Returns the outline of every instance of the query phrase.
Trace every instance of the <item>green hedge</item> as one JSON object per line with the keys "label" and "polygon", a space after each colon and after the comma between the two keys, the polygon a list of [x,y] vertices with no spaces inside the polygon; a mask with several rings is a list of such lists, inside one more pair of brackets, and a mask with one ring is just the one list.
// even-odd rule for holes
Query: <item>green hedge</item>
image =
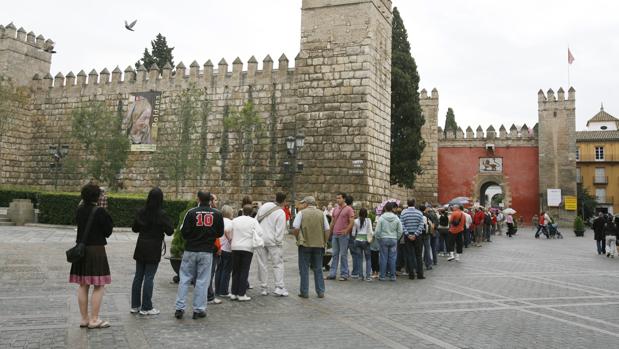
{"label": "green hedge", "polygon": [[37,208],[39,197],[39,192],[35,190],[22,189],[6,188],[0,188],[0,207],[8,207],[14,199],[30,199]]}
{"label": "green hedge", "polygon": [[[39,222],[47,224],[70,225],[75,225],[75,213],[81,199],[79,193],[56,193],[42,192],[38,194],[39,204]],[[138,195],[108,194],[108,210],[114,222],[114,226],[119,227],[130,227],[133,221],[135,214],[145,203],[145,196]],[[164,203],[164,208],[176,226],[179,214],[185,210],[189,201],[181,200],[166,200]]]}

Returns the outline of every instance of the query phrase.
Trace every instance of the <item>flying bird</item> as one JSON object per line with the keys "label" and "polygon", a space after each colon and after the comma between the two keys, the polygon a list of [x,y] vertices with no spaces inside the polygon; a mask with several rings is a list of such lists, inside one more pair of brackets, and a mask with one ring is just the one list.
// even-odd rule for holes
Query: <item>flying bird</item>
{"label": "flying bird", "polygon": [[134,31],[133,27],[134,27],[137,22],[137,20],[134,20],[132,23],[128,24],[128,23],[125,19],[125,28],[130,31]]}

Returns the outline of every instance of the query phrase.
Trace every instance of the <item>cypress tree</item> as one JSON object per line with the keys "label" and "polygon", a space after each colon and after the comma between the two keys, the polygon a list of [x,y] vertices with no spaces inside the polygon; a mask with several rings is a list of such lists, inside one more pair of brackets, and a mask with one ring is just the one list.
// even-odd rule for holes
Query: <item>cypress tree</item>
{"label": "cypress tree", "polygon": [[452,108],[448,108],[448,110],[446,116],[445,124],[444,129],[444,134],[446,135],[449,130],[455,134],[457,130],[458,126],[455,120],[455,115]]}
{"label": "cypress tree", "polygon": [[419,164],[419,160],[425,147],[425,143],[421,135],[421,128],[425,122],[419,100],[419,77],[415,61],[411,54],[411,47],[408,39],[408,35],[398,9],[394,7],[393,16],[392,43],[391,110],[391,157],[390,180],[391,184],[397,184],[409,188],[413,187],[416,177],[422,170]]}
{"label": "cypress tree", "polygon": [[159,33],[156,37],[154,41],[151,41],[151,51],[149,52],[148,48],[145,48],[142,59],[135,63],[137,69],[142,63],[148,71],[150,68],[155,62],[160,70],[168,63],[174,68],[173,56],[172,52],[175,47],[168,47],[167,41],[165,37]]}

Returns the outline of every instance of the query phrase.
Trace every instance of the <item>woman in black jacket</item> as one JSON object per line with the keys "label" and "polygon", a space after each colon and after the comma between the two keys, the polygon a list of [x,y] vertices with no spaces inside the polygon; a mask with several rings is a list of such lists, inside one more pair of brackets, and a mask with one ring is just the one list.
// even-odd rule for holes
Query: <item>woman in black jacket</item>
{"label": "woman in black jacket", "polygon": [[[78,300],[81,316],[80,328],[103,328],[111,326],[108,322],[99,319],[99,313],[104,291],[104,285],[112,283],[105,247],[107,243],[106,238],[111,235],[113,227],[112,219],[105,209],[96,206],[100,193],[100,188],[94,184],[86,184],[81,191],[81,197],[83,204],[78,207],[76,215],[77,229],[76,243],[84,243],[86,247],[84,257],[79,261],[71,264],[71,268],[69,282],[79,284],[78,295]],[[89,318],[88,309],[89,290],[91,285],[94,287],[91,299],[91,313]],[[92,220],[87,237],[83,242],[86,233],[86,228],[92,215]]]}
{"label": "woman in black jacket", "polygon": [[132,226],[132,230],[139,234],[133,258],[136,260],[136,271],[132,285],[131,308],[131,313],[135,313],[139,312],[142,315],[156,315],[161,312],[154,308],[152,304],[153,281],[161,258],[164,234],[169,236],[173,234],[174,229],[170,219],[162,208],[163,202],[163,192],[158,188],[153,188],[149,193],[147,198],[145,207],[139,210],[135,218]]}

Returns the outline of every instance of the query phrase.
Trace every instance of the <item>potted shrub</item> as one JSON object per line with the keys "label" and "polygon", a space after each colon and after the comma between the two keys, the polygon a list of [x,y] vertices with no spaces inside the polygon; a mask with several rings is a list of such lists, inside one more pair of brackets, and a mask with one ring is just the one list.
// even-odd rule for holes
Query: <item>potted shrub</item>
{"label": "potted shrub", "polygon": [[182,236],[181,231],[181,227],[183,223],[184,218],[186,214],[191,208],[195,207],[195,203],[189,203],[186,209],[179,214],[179,218],[177,226],[174,232],[173,237],[171,244],[170,251],[170,256],[165,258],[170,260],[171,265],[176,275],[173,278],[173,282],[178,283],[179,281],[179,276],[178,276],[183,254],[185,247],[185,241]]}
{"label": "potted shrub", "polygon": [[573,226],[575,235],[578,237],[582,237],[584,236],[585,228],[584,222],[580,216],[577,216],[574,221]]}

